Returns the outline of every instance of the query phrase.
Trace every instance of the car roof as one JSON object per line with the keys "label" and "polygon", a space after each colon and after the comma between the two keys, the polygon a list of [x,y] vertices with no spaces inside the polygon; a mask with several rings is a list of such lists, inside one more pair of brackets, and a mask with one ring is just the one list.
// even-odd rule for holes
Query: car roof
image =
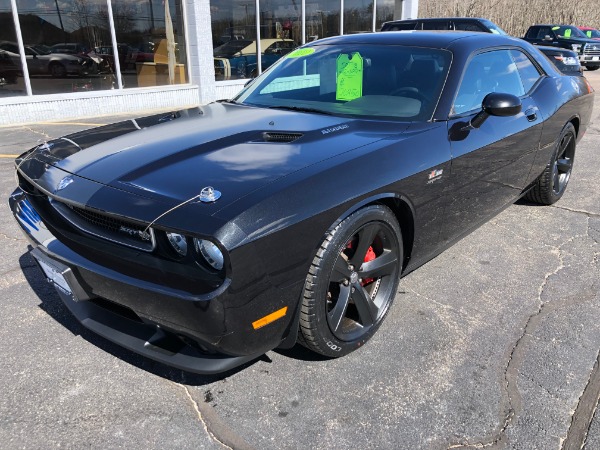
{"label": "car roof", "polygon": [[459,48],[465,48],[465,51],[471,51],[472,48],[508,45],[525,46],[522,39],[488,33],[457,31],[431,31],[412,30],[408,31],[391,31],[371,33],[365,33],[331,37],[318,40],[311,43],[308,45],[350,44],[348,43],[363,44],[396,45],[404,45],[447,49],[451,46]]}
{"label": "car roof", "polygon": [[423,18],[407,19],[403,19],[388,21],[385,23],[413,22],[418,21],[437,21],[456,20],[479,21],[489,21],[489,19],[477,17],[436,17],[434,18]]}

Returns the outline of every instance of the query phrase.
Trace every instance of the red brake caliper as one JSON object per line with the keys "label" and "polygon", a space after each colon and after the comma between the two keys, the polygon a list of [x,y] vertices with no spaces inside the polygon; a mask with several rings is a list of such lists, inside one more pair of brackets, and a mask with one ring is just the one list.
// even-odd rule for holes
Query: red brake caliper
{"label": "red brake caliper", "polygon": [[[374,251],[372,246],[371,245],[368,249],[363,262],[366,263],[376,259],[377,256]],[[365,286],[375,280],[372,278],[366,278],[362,280],[361,285]],[[347,249],[352,249],[352,241],[350,241],[347,245]]]}
{"label": "red brake caliper", "polygon": [[[372,247],[373,246],[370,246],[365,256],[364,262],[366,263],[371,261],[375,259],[376,255]],[[374,279],[372,278],[364,278],[362,282],[361,283],[362,287],[374,281]]]}

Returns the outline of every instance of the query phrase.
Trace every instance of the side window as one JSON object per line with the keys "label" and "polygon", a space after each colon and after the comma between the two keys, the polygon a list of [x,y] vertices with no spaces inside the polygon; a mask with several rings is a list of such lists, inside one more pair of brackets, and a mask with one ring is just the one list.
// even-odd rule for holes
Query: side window
{"label": "side window", "polygon": [[414,30],[416,25],[416,22],[410,22],[408,23],[402,23],[390,24],[382,29],[382,31],[397,31]]}
{"label": "side window", "polygon": [[529,92],[533,86],[541,76],[538,70],[527,56],[522,52],[518,50],[511,50],[511,54],[515,62],[517,68],[522,82],[525,93]]}
{"label": "side window", "polygon": [[509,50],[497,50],[478,54],[473,57],[465,70],[455,101],[452,112],[454,114],[460,114],[474,110],[479,110],[486,95],[492,92],[499,92],[512,94],[520,97],[525,94],[516,65]]}
{"label": "side window", "polygon": [[543,40],[547,35],[553,38],[554,38],[554,34],[550,27],[540,27],[538,30],[538,32],[536,38],[540,40]]}
{"label": "side window", "polygon": [[422,24],[422,30],[450,30],[450,25],[449,21],[424,21]]}
{"label": "side window", "polygon": [[455,26],[455,30],[465,31],[478,32],[482,32],[486,31],[476,23],[461,21],[458,21],[454,22]]}

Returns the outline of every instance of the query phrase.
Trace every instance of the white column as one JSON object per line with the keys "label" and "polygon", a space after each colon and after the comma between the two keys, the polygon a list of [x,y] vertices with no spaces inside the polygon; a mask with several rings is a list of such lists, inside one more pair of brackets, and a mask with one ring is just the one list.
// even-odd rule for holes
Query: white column
{"label": "white column", "polygon": [[189,51],[187,61],[190,66],[190,83],[199,86],[199,104],[206,104],[216,100],[212,36],[210,5],[210,0],[185,0],[185,5],[188,46]]}
{"label": "white column", "polygon": [[419,0],[404,0],[402,10],[402,19],[414,19],[418,17],[418,8]]}

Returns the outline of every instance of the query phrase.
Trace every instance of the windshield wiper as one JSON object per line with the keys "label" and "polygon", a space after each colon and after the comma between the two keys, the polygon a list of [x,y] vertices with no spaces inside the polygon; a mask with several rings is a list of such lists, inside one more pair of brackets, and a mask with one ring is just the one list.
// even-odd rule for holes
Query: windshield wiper
{"label": "windshield wiper", "polygon": [[281,109],[301,112],[305,112],[321,114],[328,115],[333,115],[331,112],[325,111],[319,109],[307,107],[291,106],[270,106],[267,108],[272,109]]}

